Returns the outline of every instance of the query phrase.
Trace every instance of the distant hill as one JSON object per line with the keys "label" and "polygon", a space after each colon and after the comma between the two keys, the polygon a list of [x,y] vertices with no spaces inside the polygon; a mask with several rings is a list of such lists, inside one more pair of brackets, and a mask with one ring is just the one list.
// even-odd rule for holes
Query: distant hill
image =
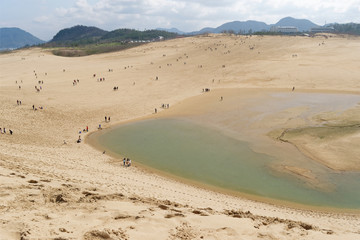
{"label": "distant hill", "polygon": [[226,23],[216,28],[216,31],[219,33],[226,31],[230,29],[236,33],[241,32],[245,33],[252,32],[268,30],[270,28],[269,27],[266,23],[257,21],[255,21],[249,20],[245,22],[237,21]]}
{"label": "distant hill", "polygon": [[76,42],[83,43],[90,43],[95,41],[99,39],[108,33],[109,32],[95,27],[91,27],[78,25],[73,27],[60,30],[53,38],[49,43],[65,44],[76,41]]}
{"label": "distant hill", "polygon": [[23,30],[19,28],[0,28],[0,50],[20,48],[26,46],[30,46],[39,44],[44,43],[44,41]]}
{"label": "distant hill", "polygon": [[169,28],[171,29],[163,28],[157,28],[156,30],[169,32],[174,33],[178,33],[176,34],[183,35],[187,33],[182,31],[181,31],[176,28]]}
{"label": "distant hill", "polygon": [[220,33],[225,32],[244,33],[265,32],[270,30],[271,26],[293,26],[297,27],[301,31],[310,31],[310,29],[314,27],[318,27],[319,26],[308,20],[304,19],[296,19],[291,17],[287,17],[282,19],[275,24],[269,25],[263,22],[249,20],[247,21],[237,21],[229,22],[215,28],[208,27],[204,28],[199,31],[191,32],[186,34],[193,35],[208,33]]}
{"label": "distant hill", "polygon": [[310,31],[310,29],[315,27],[319,27],[319,25],[317,25],[310,21],[305,19],[297,19],[290,17],[286,17],[282,19],[275,24],[273,25],[278,26],[293,26],[297,27],[300,32],[309,31]]}
{"label": "distant hill", "polygon": [[45,45],[52,47],[65,46],[80,46],[90,44],[98,44],[118,42],[129,42],[133,41],[137,42],[150,41],[154,40],[175,38],[178,35],[175,33],[171,33],[166,31],[152,30],[141,31],[130,29],[119,29],[112,31],[107,31],[94,27],[82,26],[78,25],[73,27],[64,29],[59,31],[50,42]]}

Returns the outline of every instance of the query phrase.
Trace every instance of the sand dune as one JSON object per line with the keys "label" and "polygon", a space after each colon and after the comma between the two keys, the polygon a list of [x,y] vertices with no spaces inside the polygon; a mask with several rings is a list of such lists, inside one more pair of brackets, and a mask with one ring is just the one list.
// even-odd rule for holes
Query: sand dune
{"label": "sand dune", "polygon": [[[218,100],[224,88],[231,89],[241,88],[250,91],[249,95],[258,94],[264,102],[271,98],[262,95],[263,89],[276,89],[280,91],[290,91],[294,85],[296,91],[358,93],[360,89],[360,72],[359,39],[344,36],[290,37],[210,35],[153,43],[120,52],[77,58],[67,58],[54,56],[45,50],[34,48],[0,55],[0,128],[6,128],[6,134],[0,134],[0,239],[349,239],[360,238],[360,220],[358,212],[326,212],[278,206],[226,195],[175,181],[137,167],[123,168],[120,161],[93,148],[84,142],[87,132],[83,132],[87,125],[90,132],[96,131],[100,123],[104,129],[115,124],[143,117],[159,117],[169,114],[184,114],[184,103],[199,95]],[[263,127],[264,140],[277,142],[264,134],[273,130],[270,136],[275,136],[286,128],[306,127],[305,122],[288,120],[304,109],[291,109],[281,117],[268,119],[275,123]],[[308,135],[302,135],[288,140],[320,158],[324,155],[338,159],[337,150],[323,145],[334,143],[334,139],[325,139],[308,146]],[[342,116],[323,113],[314,117],[313,122],[326,120],[332,124],[340,122],[348,124],[357,121],[357,108],[352,108]],[[352,143],[349,149],[342,150],[345,155],[359,142],[358,132],[351,132]],[[193,116],[206,109],[199,109],[195,103],[193,108],[186,106],[186,114]],[[220,89],[205,95],[201,92],[203,88]],[[350,135],[343,135],[336,139],[335,144],[346,139]],[[170,104],[170,110],[161,109],[162,103]],[[111,117],[111,122],[104,122],[104,116]],[[160,111],[158,115],[153,114],[155,107]],[[355,159],[353,163],[358,165],[360,159]],[[76,143],[79,136],[84,141]],[[206,100],[200,97],[196,103]],[[271,129],[283,124],[283,128]],[[119,86],[115,92],[113,86]]]}

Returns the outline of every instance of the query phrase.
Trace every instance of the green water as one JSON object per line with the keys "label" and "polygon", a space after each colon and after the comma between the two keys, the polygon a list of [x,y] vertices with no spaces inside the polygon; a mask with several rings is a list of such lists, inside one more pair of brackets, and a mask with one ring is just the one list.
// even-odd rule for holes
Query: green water
{"label": "green water", "polygon": [[96,141],[103,147],[123,156],[127,156],[136,162],[188,179],[222,188],[256,195],[264,197],[288,201],[303,204],[315,206],[356,209],[360,209],[360,173],[337,173],[327,170],[327,177],[334,187],[329,191],[314,190],[298,179],[285,174],[274,173],[269,166],[277,160],[268,155],[257,153],[251,150],[247,143],[228,137],[217,131],[196,124],[192,122],[176,119],[157,119],[125,124],[97,137]]}

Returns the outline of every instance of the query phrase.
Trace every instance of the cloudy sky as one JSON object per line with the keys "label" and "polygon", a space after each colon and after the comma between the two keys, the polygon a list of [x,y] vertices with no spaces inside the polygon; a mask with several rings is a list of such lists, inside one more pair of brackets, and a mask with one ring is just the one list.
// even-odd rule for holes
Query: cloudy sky
{"label": "cloudy sky", "polygon": [[102,0],[0,0],[0,27],[19,27],[44,40],[49,40],[61,29],[78,25],[95,26],[107,30],[112,30],[120,28],[129,28],[141,30],[159,28],[170,28],[174,27],[186,32],[199,30],[205,27],[216,27],[226,22],[237,21],[256,20],[271,24],[275,23],[282,18],[288,16],[308,19],[319,25],[335,22],[341,23],[352,22],[360,23],[360,0],[222,0]]}

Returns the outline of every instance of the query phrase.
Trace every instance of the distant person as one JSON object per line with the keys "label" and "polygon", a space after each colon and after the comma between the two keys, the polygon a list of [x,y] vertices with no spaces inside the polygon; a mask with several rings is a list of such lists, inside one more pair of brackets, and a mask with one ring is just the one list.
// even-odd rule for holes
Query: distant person
{"label": "distant person", "polygon": [[13,133],[13,132],[10,128],[9,131],[10,135],[14,134]]}
{"label": "distant person", "polygon": [[123,158],[123,165],[125,168],[126,164],[126,158]]}
{"label": "distant person", "polygon": [[292,91],[296,90],[295,89],[295,86],[293,86]]}
{"label": "distant person", "polygon": [[155,115],[157,113],[157,109],[156,107],[154,113],[155,111]]}
{"label": "distant person", "polygon": [[108,118],[108,122],[110,122],[110,115]]}
{"label": "distant person", "polygon": [[107,122],[107,116],[105,116],[105,122]]}

